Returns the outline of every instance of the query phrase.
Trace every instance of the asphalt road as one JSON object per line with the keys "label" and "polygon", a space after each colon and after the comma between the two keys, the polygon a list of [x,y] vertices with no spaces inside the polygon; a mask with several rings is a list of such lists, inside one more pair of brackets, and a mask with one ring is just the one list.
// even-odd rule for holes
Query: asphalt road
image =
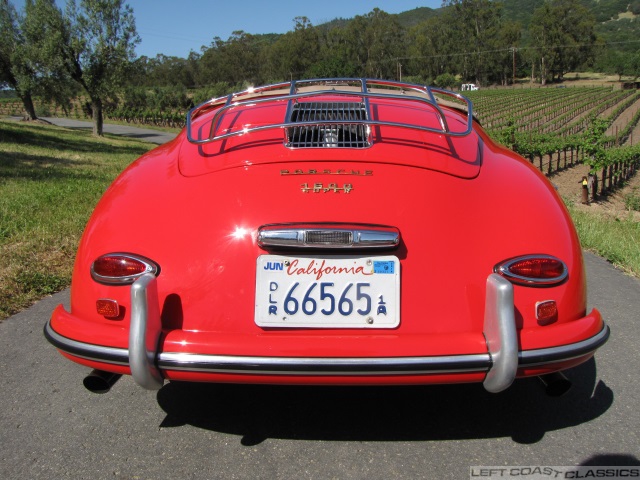
{"label": "asphalt road", "polygon": [[42,327],[56,304],[68,302],[69,291],[56,294],[0,324],[0,378],[2,405],[0,412],[0,479],[79,479],[125,478],[220,479],[333,478],[344,479],[469,478],[469,466],[536,465],[640,465],[640,373],[638,309],[640,301],[640,281],[624,275],[600,258],[586,254],[591,304],[598,306],[613,329],[610,341],[597,353],[596,359],[567,372],[575,387],[562,398],[545,397],[537,379],[520,380],[502,394],[489,394],[479,385],[371,388],[285,387],[168,383],[158,393],[142,390],[126,375],[104,396],[87,392],[80,381],[88,370],[64,359],[42,336]]}
{"label": "asphalt road", "polygon": [[[156,144],[162,144],[175,138],[176,134],[168,132],[154,130],[126,125],[105,124],[103,126],[103,132],[109,134],[119,135],[132,138],[136,138],[145,141]],[[42,117],[41,119],[58,126],[74,129],[88,130],[92,130],[93,126],[91,122],[65,118],[51,117]],[[10,117],[17,121],[21,120],[21,117]]]}

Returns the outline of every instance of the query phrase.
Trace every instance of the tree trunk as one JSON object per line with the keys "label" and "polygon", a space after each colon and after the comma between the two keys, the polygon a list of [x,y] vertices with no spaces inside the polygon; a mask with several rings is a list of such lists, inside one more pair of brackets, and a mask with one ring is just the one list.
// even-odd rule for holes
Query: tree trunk
{"label": "tree trunk", "polygon": [[93,130],[93,134],[97,136],[103,136],[103,107],[101,99],[94,98],[92,101],[92,108]]}
{"label": "tree trunk", "polygon": [[20,97],[24,107],[25,111],[25,119],[30,121],[38,119],[37,118],[32,97],[30,91],[25,93],[19,93],[19,97]]}
{"label": "tree trunk", "polygon": [[532,62],[531,77],[531,82],[529,83],[534,83],[535,81],[535,61]]}

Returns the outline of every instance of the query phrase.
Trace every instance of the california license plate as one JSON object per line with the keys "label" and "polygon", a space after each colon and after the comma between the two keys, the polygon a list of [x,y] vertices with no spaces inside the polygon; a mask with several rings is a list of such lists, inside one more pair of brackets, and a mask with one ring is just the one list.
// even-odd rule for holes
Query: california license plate
{"label": "california license plate", "polygon": [[299,256],[261,255],[257,261],[255,312],[255,323],[262,327],[353,328],[396,328],[400,321],[400,263],[396,256],[365,256],[361,257],[345,256]]}

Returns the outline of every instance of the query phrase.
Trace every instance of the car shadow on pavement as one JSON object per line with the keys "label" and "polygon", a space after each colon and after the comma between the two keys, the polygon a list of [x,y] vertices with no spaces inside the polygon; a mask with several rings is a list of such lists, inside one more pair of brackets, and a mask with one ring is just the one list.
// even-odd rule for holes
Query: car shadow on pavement
{"label": "car shadow on pavement", "polygon": [[507,390],[499,394],[488,393],[478,384],[384,387],[350,387],[238,385],[170,382],[157,393],[157,401],[167,415],[159,427],[168,428],[189,425],[213,431],[242,436],[241,443],[247,446],[256,445],[269,438],[311,440],[366,441],[429,441],[510,437],[518,443],[528,444],[540,441],[546,432],[579,425],[597,418],[610,408],[614,399],[613,391],[596,376],[596,362],[592,359],[566,373],[574,385],[568,393],[558,398],[548,397],[537,379],[519,379]]}

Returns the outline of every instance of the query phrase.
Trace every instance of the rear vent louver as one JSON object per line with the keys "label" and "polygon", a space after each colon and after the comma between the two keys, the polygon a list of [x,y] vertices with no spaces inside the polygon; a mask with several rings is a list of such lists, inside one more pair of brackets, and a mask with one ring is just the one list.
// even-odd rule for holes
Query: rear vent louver
{"label": "rear vent louver", "polygon": [[[368,126],[364,124],[349,124],[348,121],[363,121],[367,120],[366,108],[363,102],[301,102],[293,105],[290,118],[290,123],[303,123],[304,125],[287,128],[287,137],[286,146],[298,148],[329,148],[333,147],[348,148],[365,148],[371,145]],[[315,126],[313,122],[324,122]],[[337,124],[331,124],[334,120]]]}

